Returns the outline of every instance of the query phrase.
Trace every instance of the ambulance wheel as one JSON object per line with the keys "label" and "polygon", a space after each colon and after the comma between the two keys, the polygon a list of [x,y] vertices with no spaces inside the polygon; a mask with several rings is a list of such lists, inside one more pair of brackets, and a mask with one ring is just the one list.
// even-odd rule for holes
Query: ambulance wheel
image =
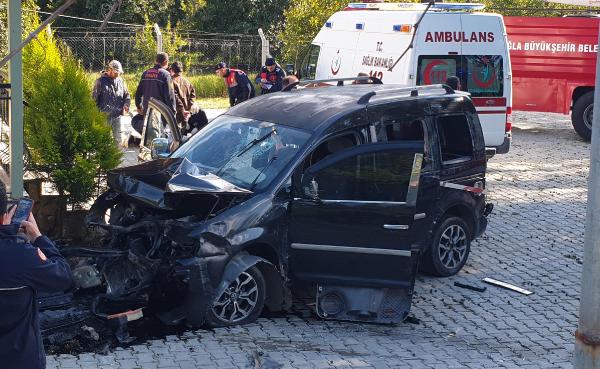
{"label": "ambulance wheel", "polygon": [[594,92],[590,91],[578,98],[573,105],[572,114],[572,123],[575,130],[584,140],[589,141],[591,140],[593,114]]}
{"label": "ambulance wheel", "polygon": [[255,265],[240,274],[235,280],[230,283],[223,293],[214,300],[212,306],[208,308],[207,322],[210,327],[221,327],[246,324],[254,322],[260,315],[264,306],[266,295],[266,282],[260,271]]}
{"label": "ambulance wheel", "polygon": [[439,221],[434,233],[431,247],[423,256],[421,267],[423,271],[434,276],[445,277],[451,276],[459,272],[467,261],[469,255],[471,238],[470,230],[466,222],[461,218],[454,216],[446,216]]}

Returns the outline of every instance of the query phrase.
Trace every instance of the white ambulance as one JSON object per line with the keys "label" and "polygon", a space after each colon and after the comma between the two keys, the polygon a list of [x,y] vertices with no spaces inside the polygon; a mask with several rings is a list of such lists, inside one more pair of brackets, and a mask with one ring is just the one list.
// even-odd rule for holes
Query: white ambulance
{"label": "white ambulance", "polygon": [[440,3],[430,4],[406,3],[351,3],[344,10],[331,15],[314,40],[300,70],[303,79],[315,80],[355,77],[361,72],[380,79],[386,84],[399,84],[408,86],[444,83],[449,76],[456,76],[461,80],[462,90],[470,92],[481,122],[487,147],[496,148],[496,153],[506,153],[510,149],[512,93],[510,61],[505,27],[501,14],[476,12],[483,9],[483,4]]}

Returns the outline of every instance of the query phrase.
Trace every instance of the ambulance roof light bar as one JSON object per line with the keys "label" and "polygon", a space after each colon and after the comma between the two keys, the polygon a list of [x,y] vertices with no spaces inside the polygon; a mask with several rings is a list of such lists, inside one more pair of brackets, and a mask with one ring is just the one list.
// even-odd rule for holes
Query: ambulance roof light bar
{"label": "ambulance roof light bar", "polygon": [[[425,10],[428,4],[426,3],[384,3],[379,2],[375,3],[349,3],[345,10],[382,10],[405,11],[421,11]],[[430,5],[430,10],[437,11],[479,11],[484,9],[486,5],[479,3],[435,3]]]}

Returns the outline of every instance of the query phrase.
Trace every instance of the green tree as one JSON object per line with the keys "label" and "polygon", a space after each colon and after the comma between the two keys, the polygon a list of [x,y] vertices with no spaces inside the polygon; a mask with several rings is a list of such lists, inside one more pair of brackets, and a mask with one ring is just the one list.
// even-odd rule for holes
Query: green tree
{"label": "green tree", "polygon": [[[157,42],[153,33],[152,26],[147,18],[146,26],[135,35],[135,40],[132,52],[133,57],[132,60],[135,65],[151,65],[156,56],[157,46]],[[167,53],[172,61],[179,60],[183,62],[186,68],[189,62],[188,54],[179,51],[188,44],[179,34],[176,30],[171,27],[169,22],[161,31],[163,51]]]}
{"label": "green tree", "polygon": [[106,116],[98,110],[91,96],[91,87],[84,71],[66,49],[62,48],[51,33],[43,32],[23,50],[24,76],[24,91],[29,107],[25,110],[24,125],[24,138],[30,153],[29,169],[46,176],[54,185],[58,193],[67,196],[68,204],[84,204],[93,196],[97,177],[118,165],[121,154],[112,139],[111,128],[106,122]]}
{"label": "green tree", "polygon": [[[189,17],[197,12],[205,4],[205,0],[122,0],[120,5],[116,12],[112,16],[111,21],[118,22],[138,24],[143,24],[147,18],[153,23],[157,23],[162,27],[166,26],[170,21],[174,27],[185,27]],[[104,19],[109,10],[116,0],[80,0],[69,9],[70,15],[94,19]],[[78,20],[62,18],[56,21],[56,26],[77,27],[86,26],[91,27],[100,26],[96,23],[86,23]],[[37,0],[42,10],[51,11],[61,5],[64,0]]]}
{"label": "green tree", "polygon": [[278,25],[283,21],[283,12],[289,5],[291,0],[233,0],[229,1],[215,0],[206,0],[205,6],[199,9],[194,15],[192,21],[196,28],[203,31],[222,33],[249,34],[256,35],[258,28],[263,28],[265,32]]}

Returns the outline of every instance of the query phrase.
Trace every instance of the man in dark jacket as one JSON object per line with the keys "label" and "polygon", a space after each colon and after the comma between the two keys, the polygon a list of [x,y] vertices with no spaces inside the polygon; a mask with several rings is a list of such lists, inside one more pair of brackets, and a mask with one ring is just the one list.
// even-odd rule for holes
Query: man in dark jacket
{"label": "man in dark jacket", "polygon": [[11,225],[10,223],[14,209],[7,213],[7,199],[4,185],[0,183],[0,210],[2,223],[0,229],[0,366],[4,369],[44,369],[46,365],[45,355],[40,330],[36,297],[39,292],[59,292],[69,289],[73,284],[70,268],[53,243],[47,237],[42,236],[32,215],[19,225]]}
{"label": "man in dark jacket", "polygon": [[223,78],[228,89],[229,98],[231,107],[251,98],[255,97],[255,89],[245,72],[235,69],[227,67],[226,63],[222,62],[216,66],[216,70],[215,72],[218,76]]}
{"label": "man in dark jacket", "polygon": [[282,90],[282,85],[283,79],[285,75],[284,71],[278,66],[274,58],[267,58],[265,62],[265,66],[263,66],[260,72],[257,76],[255,80],[257,84],[261,85],[261,95],[280,91]]}
{"label": "man in dark jacket", "polygon": [[157,54],[156,59],[156,63],[154,67],[145,71],[142,76],[135,95],[135,101],[138,112],[144,114],[147,110],[149,100],[153,97],[168,106],[175,114],[176,110],[176,101],[173,83],[170,73],[166,69],[169,63],[168,54],[162,52]]}
{"label": "man in dark jacket", "polygon": [[105,70],[102,74],[95,82],[93,90],[93,97],[98,108],[103,112],[108,113],[110,120],[122,115],[128,113],[131,99],[126,83],[120,76],[123,72],[123,70],[120,62],[116,60],[112,60],[108,64]]}
{"label": "man in dark jacket", "polygon": [[170,70],[173,80],[174,90],[176,101],[176,119],[181,128],[185,128],[188,121],[191,115],[191,111],[195,101],[196,96],[194,87],[189,80],[182,76],[183,70],[183,66],[181,62],[175,62],[171,65]]}

